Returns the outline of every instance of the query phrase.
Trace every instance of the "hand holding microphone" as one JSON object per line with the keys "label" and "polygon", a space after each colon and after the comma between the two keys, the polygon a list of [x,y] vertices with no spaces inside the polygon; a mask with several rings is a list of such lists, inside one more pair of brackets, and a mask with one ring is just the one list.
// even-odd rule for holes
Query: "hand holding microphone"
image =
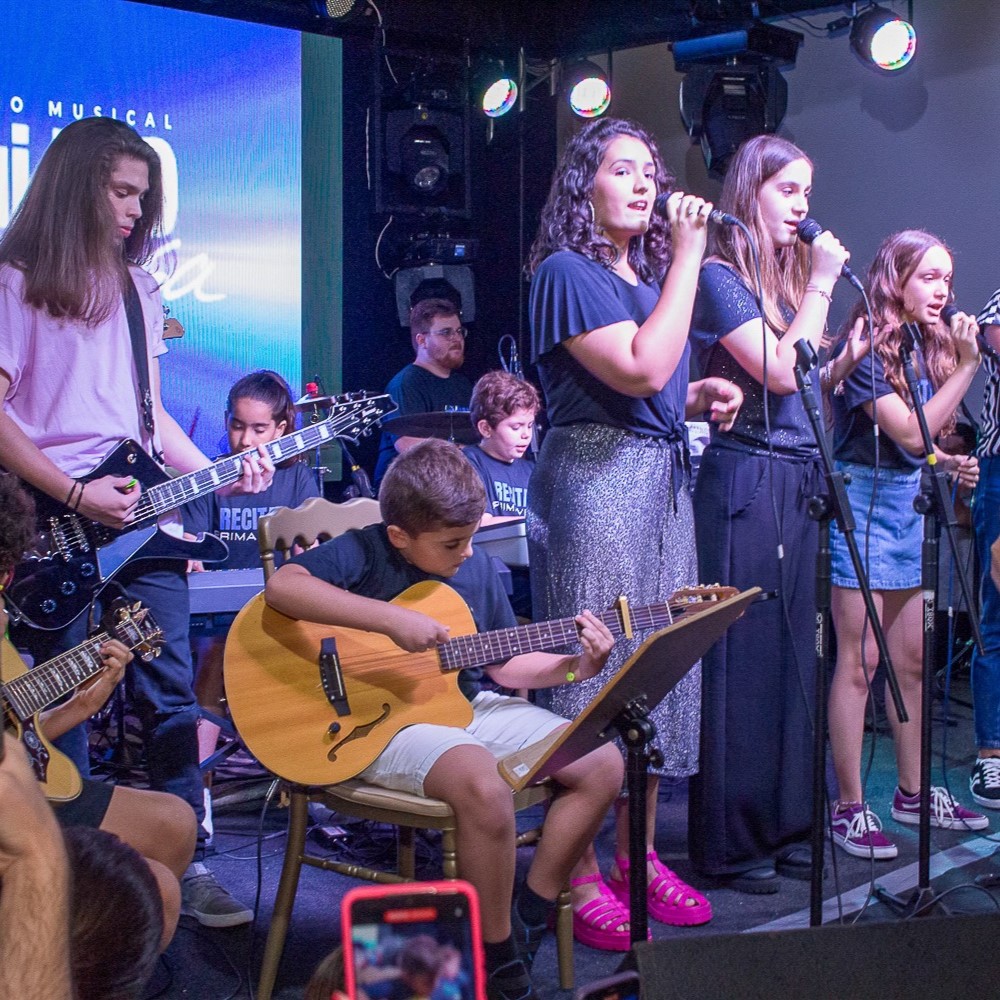
{"label": "hand holding microphone", "polygon": [[[860,292],[864,293],[864,288],[861,282],[853,273],[847,263],[850,254],[832,234],[812,218],[806,218],[797,223],[797,237],[804,243],[813,246],[813,272],[815,277],[830,276],[835,278],[843,277]],[[829,276],[825,273],[829,267]]]}
{"label": "hand holding microphone", "polygon": [[1000,361],[1000,358],[982,335],[976,321],[971,315],[964,313],[953,303],[948,303],[941,310],[940,319],[950,329],[959,354],[959,360],[970,363],[974,362],[978,364],[980,354],[989,355],[994,361]]}
{"label": "hand holding microphone", "polygon": [[[739,225],[740,221],[733,216],[720,210],[712,208],[710,203],[702,202],[709,210],[707,214],[708,221],[718,224],[731,225]],[[669,220],[668,201],[676,196],[685,197],[679,192],[668,193],[664,192],[657,195],[654,200],[653,209],[654,213]]]}

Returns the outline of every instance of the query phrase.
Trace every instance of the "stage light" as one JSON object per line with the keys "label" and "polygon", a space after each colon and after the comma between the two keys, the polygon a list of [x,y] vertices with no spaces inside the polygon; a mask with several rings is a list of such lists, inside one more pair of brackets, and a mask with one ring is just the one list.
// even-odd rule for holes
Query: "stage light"
{"label": "stage light", "polygon": [[562,88],[574,113],[583,118],[596,118],[608,109],[611,99],[611,91],[607,76],[601,68],[589,60],[579,60],[568,65],[564,70]]}
{"label": "stage light", "polygon": [[910,63],[915,53],[916,45],[916,36],[912,25],[889,10],[876,4],[872,4],[853,19],[850,35],[850,47],[865,65],[889,73],[900,70]]}
{"label": "stage light", "polygon": [[439,194],[447,188],[449,173],[449,157],[446,139],[436,126],[418,123],[411,126],[402,136],[399,150],[402,173],[413,192],[429,197]]}
{"label": "stage light", "polygon": [[780,68],[795,66],[798,48],[805,38],[801,33],[756,21],[742,27],[675,42],[671,46],[677,71],[685,74],[680,86],[680,109],[682,120],[690,136],[699,140],[709,175],[722,180],[732,156],[741,144],[752,136],[776,132],[787,110],[788,88]]}
{"label": "stage light", "polygon": [[776,132],[787,109],[787,83],[777,67],[764,63],[759,65],[738,64],[726,66],[693,67],[680,83],[680,108],[682,120],[690,136],[699,139],[709,175],[719,179],[724,177],[731,157],[743,142],[756,135]]}
{"label": "stage light", "polygon": [[347,17],[356,7],[365,7],[368,0],[310,0],[310,6],[316,15],[336,20]]}
{"label": "stage light", "polygon": [[517,81],[505,69],[503,62],[495,59],[490,59],[481,64],[476,72],[473,84],[474,99],[478,109],[491,118],[501,117],[514,107],[518,97],[518,88]]}

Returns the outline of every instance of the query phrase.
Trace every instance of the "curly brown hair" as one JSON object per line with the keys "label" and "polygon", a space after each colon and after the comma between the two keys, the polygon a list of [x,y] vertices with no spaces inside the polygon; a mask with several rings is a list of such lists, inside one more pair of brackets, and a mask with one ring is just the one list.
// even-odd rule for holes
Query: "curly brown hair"
{"label": "curly brown hair", "polygon": [[[618,248],[596,226],[590,201],[596,176],[610,143],[619,136],[631,136],[643,142],[649,150],[655,167],[655,194],[671,192],[676,178],[667,170],[652,135],[639,125],[624,119],[602,118],[588,123],[567,144],[553,178],[547,201],[542,211],[538,233],[531,249],[527,270],[531,276],[547,257],[560,250],[572,250],[607,267],[612,267],[619,257]],[[654,213],[644,234],[632,238],[629,243],[628,262],[642,280],[648,282],[662,278],[670,264],[671,248],[669,224],[665,218]]]}
{"label": "curly brown hair", "polygon": [[[911,407],[913,401],[904,377],[901,346],[910,338],[903,328],[905,320],[903,289],[929,249],[940,247],[953,257],[952,251],[942,239],[924,230],[904,230],[891,235],[880,244],[868,270],[867,283],[876,333],[873,347],[882,362],[886,379],[898,395]],[[958,354],[947,326],[941,320],[930,326],[920,325],[922,336],[922,351],[927,372],[918,374],[928,378],[936,392],[954,371],[958,362]],[[863,301],[858,301],[852,309],[838,339],[844,339],[858,318],[867,315]],[[941,433],[949,433],[955,426],[954,414]],[[887,327],[888,331],[881,334],[877,332]]]}
{"label": "curly brown hair", "polygon": [[536,388],[530,383],[502,370],[495,370],[485,374],[475,384],[470,402],[470,416],[473,427],[478,428],[479,421],[484,420],[494,429],[503,419],[511,416],[517,410],[528,410],[536,414],[540,406],[540,399]]}
{"label": "curly brown hair", "polygon": [[19,562],[35,536],[35,505],[33,499],[25,490],[20,480],[11,474],[0,473],[0,579]]}

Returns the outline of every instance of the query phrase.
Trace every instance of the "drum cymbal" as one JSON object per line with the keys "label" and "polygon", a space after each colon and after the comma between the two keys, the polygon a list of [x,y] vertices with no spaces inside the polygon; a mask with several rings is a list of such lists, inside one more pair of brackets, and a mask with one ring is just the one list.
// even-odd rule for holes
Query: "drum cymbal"
{"label": "drum cymbal", "polygon": [[294,401],[293,406],[295,410],[300,411],[310,410],[315,407],[327,408],[337,403],[337,397],[328,395],[318,396],[305,395]]}
{"label": "drum cymbal", "polygon": [[383,430],[394,435],[427,438],[439,438],[453,441],[459,444],[471,444],[479,441],[479,435],[471,425],[468,409],[405,414],[383,421],[381,425]]}

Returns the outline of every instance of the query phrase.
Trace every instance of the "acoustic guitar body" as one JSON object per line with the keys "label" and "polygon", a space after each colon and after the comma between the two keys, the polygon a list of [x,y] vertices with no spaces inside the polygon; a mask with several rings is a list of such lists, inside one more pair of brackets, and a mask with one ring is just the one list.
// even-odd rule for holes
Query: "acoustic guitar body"
{"label": "acoustic guitar body", "polygon": [[[59,751],[43,736],[37,715],[22,723],[7,703],[3,701],[4,729],[18,738],[24,746],[30,763],[46,797],[55,803],[71,801],[76,798],[82,790],[82,782],[78,770],[70,759]],[[12,645],[4,638],[0,652],[0,681],[7,683],[28,672],[27,666]]]}
{"label": "acoustic guitar body", "polygon": [[[249,749],[265,767],[286,780],[303,785],[328,785],[354,777],[372,763],[402,728],[420,722],[465,728],[472,720],[472,706],[458,688],[458,671],[443,672],[438,650],[407,654],[382,634],[291,619],[268,607],[260,594],[243,607],[230,629],[225,651],[224,670],[227,697],[234,721]],[[410,588],[391,602],[423,613],[450,627],[452,637],[476,632],[471,612],[457,593],[442,583],[424,582]],[[321,681],[319,658],[323,640],[334,638],[349,709],[347,714],[338,714]]]}

